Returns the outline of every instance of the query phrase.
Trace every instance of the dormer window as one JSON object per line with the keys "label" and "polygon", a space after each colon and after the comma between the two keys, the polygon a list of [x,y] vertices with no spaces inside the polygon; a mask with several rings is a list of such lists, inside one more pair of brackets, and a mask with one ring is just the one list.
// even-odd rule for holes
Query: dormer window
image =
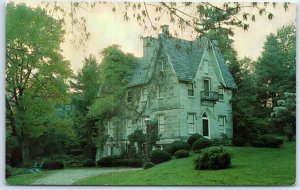
{"label": "dormer window", "polygon": [[158,98],[163,98],[164,96],[164,87],[161,83],[159,86],[158,84]]}
{"label": "dormer window", "polygon": [[167,60],[165,59],[164,58],[161,62],[161,71],[165,71],[166,70],[166,66]]}
{"label": "dormer window", "polygon": [[142,95],[141,99],[142,97],[142,101],[146,101],[147,100],[148,92],[147,88],[143,88],[142,90],[141,97]]}
{"label": "dormer window", "polygon": [[188,88],[188,96],[194,96],[194,84],[193,83],[189,83],[187,84]]}
{"label": "dormer window", "polygon": [[127,103],[131,103],[133,98],[133,94],[132,90],[128,90],[127,93]]}
{"label": "dormer window", "polygon": [[204,60],[204,64],[203,62],[204,66],[204,73],[207,74],[209,73],[209,64],[208,60]]}

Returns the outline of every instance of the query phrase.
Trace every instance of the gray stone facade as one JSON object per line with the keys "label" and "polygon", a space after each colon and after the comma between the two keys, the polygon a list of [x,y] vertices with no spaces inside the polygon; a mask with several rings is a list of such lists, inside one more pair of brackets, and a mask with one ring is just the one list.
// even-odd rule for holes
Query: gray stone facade
{"label": "gray stone facade", "polygon": [[[168,35],[168,26],[163,26],[163,33],[158,35],[158,38],[148,37],[144,38],[144,55],[140,60],[133,77],[128,86],[128,90],[124,102],[125,110],[123,115],[112,120],[108,132],[113,138],[116,134],[113,131],[117,126],[120,139],[122,139],[123,145],[117,144],[107,146],[103,155],[118,154],[126,149],[126,143],[127,135],[137,129],[141,129],[145,132],[144,118],[148,116],[153,120],[157,120],[161,137],[157,144],[162,146],[177,140],[185,140],[194,133],[199,133],[210,139],[219,139],[223,138],[224,134],[230,139],[232,136],[233,125],[232,120],[232,108],[231,104],[232,90],[237,87],[215,42],[212,42],[205,37],[191,41],[175,38]],[[113,145],[117,151],[111,148]]]}

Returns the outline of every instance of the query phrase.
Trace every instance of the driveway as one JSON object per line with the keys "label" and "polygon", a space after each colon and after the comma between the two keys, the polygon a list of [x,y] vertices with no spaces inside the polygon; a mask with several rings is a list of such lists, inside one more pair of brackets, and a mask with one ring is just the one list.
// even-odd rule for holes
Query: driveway
{"label": "driveway", "polygon": [[71,185],[77,180],[96,175],[105,174],[113,172],[133,171],[137,170],[141,170],[141,168],[98,168],[88,169],[84,168],[86,169],[67,169],[59,171],[58,172],[39,179],[35,181],[32,185]]}

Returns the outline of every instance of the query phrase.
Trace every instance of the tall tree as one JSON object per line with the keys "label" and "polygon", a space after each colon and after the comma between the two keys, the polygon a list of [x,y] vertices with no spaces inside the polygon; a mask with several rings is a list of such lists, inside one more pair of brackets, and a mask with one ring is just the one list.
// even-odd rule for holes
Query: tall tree
{"label": "tall tree", "polygon": [[94,121],[95,125],[98,126],[98,134],[95,138],[95,143],[98,149],[101,150],[105,141],[105,130],[104,121],[112,118],[119,115],[121,113],[123,113],[122,104],[123,104],[126,91],[126,87],[133,74],[133,72],[137,62],[137,59],[131,54],[126,54],[122,51],[118,45],[113,45],[106,48],[102,51],[103,59],[100,65],[100,87],[98,95],[99,95],[98,99],[89,107],[88,117],[89,117],[91,121]]}
{"label": "tall tree", "polygon": [[45,11],[39,8],[33,9],[22,4],[16,5],[11,3],[7,4],[6,37],[6,110],[7,108],[6,116],[12,129],[12,135],[16,137],[22,149],[22,158],[23,164],[27,163],[30,157],[29,146],[30,139],[35,139],[43,135],[47,130],[52,117],[57,113],[55,105],[65,102],[67,99],[67,93],[68,87],[65,80],[70,76],[71,72],[69,66],[69,62],[64,60],[61,54],[60,45],[63,39],[64,32],[62,28],[62,22],[54,19],[48,16]]}
{"label": "tall tree", "polygon": [[82,69],[78,73],[75,77],[75,82],[71,82],[73,91],[72,98],[72,104],[74,107],[74,113],[75,127],[77,132],[77,136],[79,141],[79,144],[84,153],[87,157],[94,158],[95,154],[95,147],[93,142],[93,138],[95,131],[94,127],[91,123],[87,117],[88,107],[92,105],[96,98],[99,87],[99,81],[100,73],[99,66],[96,59],[94,55],[90,55],[89,57],[84,59],[84,64]]}

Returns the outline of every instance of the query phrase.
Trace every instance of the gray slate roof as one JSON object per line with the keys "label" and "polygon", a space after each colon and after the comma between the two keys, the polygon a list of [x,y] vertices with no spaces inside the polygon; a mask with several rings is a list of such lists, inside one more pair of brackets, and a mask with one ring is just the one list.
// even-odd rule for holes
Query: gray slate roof
{"label": "gray slate roof", "polygon": [[[164,35],[160,34],[158,39],[161,43],[161,48],[164,53],[168,56],[169,60],[173,67],[175,71],[178,81],[192,81],[194,78],[198,69],[200,61],[203,55],[208,39],[205,37],[194,41],[190,41],[182,39],[174,38],[170,38]],[[147,77],[150,67],[150,63],[146,63],[144,59],[140,59],[133,76],[131,80],[128,85],[128,87],[134,86],[141,85],[147,82]],[[232,76],[218,47],[214,46],[215,53],[219,63],[221,71],[225,81],[225,87],[230,88],[237,88]]]}

